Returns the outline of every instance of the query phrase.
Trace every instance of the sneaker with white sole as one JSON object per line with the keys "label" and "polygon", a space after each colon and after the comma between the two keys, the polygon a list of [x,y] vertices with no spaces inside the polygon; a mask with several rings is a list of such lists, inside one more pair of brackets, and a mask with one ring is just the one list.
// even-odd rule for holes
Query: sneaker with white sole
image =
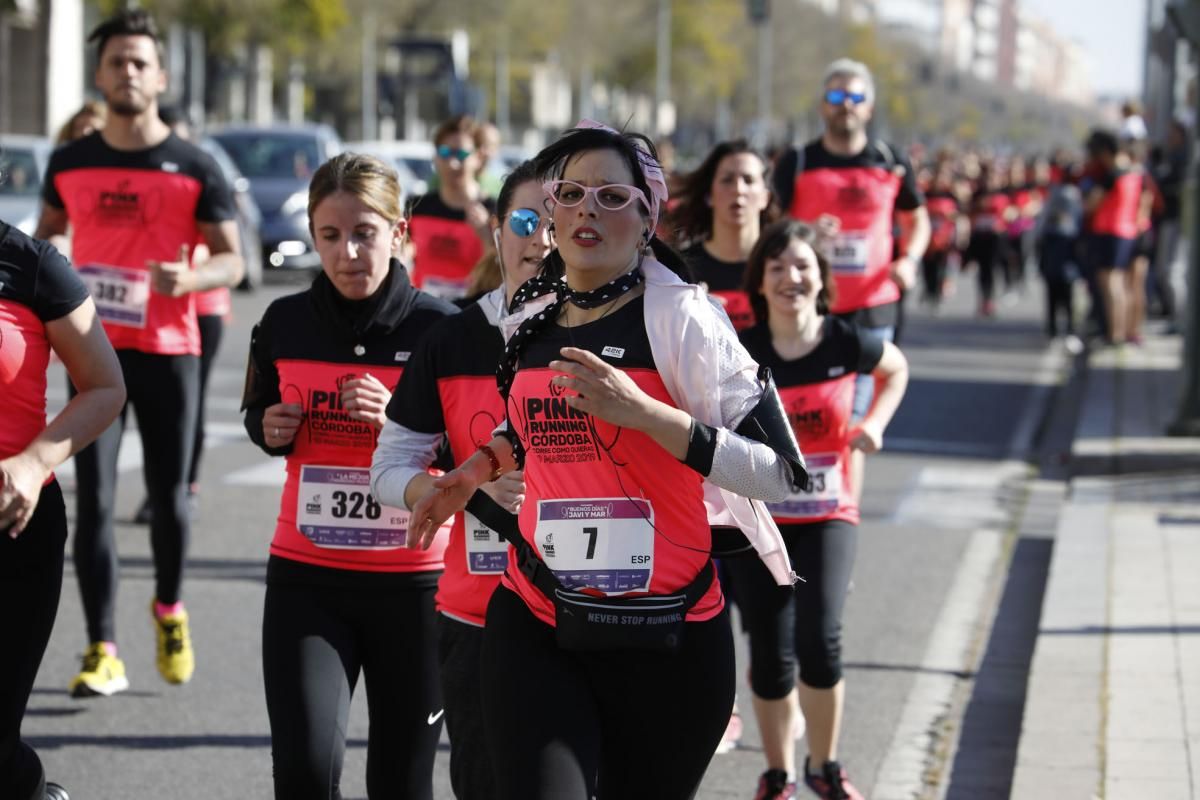
{"label": "sneaker with white sole", "polygon": [[189,632],[189,618],[185,609],[177,613],[158,616],[155,612],[155,604],[152,600],[151,613],[155,624],[157,639],[157,668],[163,679],[172,684],[183,684],[190,680],[194,672],[194,654]]}
{"label": "sneaker with white sole", "polygon": [[100,696],[109,696],[127,689],[129,685],[123,661],[110,653],[105,643],[95,642],[89,645],[82,658],[82,671],[69,683],[68,691],[72,697],[81,698]]}

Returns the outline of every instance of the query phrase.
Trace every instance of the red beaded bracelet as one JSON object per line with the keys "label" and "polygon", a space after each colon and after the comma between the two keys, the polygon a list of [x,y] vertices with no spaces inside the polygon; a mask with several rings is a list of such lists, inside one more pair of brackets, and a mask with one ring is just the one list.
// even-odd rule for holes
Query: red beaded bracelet
{"label": "red beaded bracelet", "polygon": [[502,470],[500,462],[494,450],[487,444],[480,444],[477,449],[484,454],[488,459],[492,468],[492,472],[488,481],[493,481],[500,477]]}

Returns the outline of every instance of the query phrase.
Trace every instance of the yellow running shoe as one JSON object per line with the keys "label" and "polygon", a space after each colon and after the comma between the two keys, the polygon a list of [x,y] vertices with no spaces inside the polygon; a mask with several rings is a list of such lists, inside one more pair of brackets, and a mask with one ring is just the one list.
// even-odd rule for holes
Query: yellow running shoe
{"label": "yellow running shoe", "polygon": [[82,658],[82,670],[69,684],[68,691],[72,697],[79,698],[98,696],[110,696],[128,688],[125,666],[122,660],[110,654],[103,642],[96,642],[89,645]]}
{"label": "yellow running shoe", "polygon": [[188,614],[185,610],[175,614],[168,614],[160,617],[155,614],[155,606],[152,600],[151,611],[157,633],[157,668],[164,680],[172,684],[181,684],[190,681],[194,671],[194,655],[188,628]]}

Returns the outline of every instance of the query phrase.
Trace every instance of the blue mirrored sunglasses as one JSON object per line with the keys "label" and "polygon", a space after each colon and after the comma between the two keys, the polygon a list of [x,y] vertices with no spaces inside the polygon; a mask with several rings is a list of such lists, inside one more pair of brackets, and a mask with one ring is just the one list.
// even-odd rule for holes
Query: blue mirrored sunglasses
{"label": "blue mirrored sunglasses", "polygon": [[855,105],[861,104],[867,101],[866,93],[852,92],[838,89],[826,90],[824,97],[827,103],[834,105],[842,105],[848,99]]}
{"label": "blue mirrored sunglasses", "polygon": [[453,148],[448,145],[441,145],[437,147],[437,153],[439,157],[445,160],[449,160],[453,158],[459,161],[464,161],[473,154],[474,150],[459,149]]}
{"label": "blue mirrored sunglasses", "polygon": [[519,208],[512,211],[508,217],[508,223],[511,230],[518,236],[526,239],[537,231],[542,221],[541,215],[535,210],[527,208]]}

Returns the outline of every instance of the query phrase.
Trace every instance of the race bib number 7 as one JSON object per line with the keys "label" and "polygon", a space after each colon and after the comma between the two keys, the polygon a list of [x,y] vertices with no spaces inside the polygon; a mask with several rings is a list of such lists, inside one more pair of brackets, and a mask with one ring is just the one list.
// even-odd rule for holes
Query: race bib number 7
{"label": "race bib number 7", "polygon": [[653,509],[647,500],[623,498],[540,500],[535,541],[541,557],[562,584],[569,589],[589,588],[612,594],[649,590],[653,570],[654,542]]}
{"label": "race bib number 7", "polygon": [[303,465],[301,469],[297,506],[297,529],[317,547],[333,549],[381,550],[401,548],[406,542],[409,513],[377,502],[369,492],[369,469]]}
{"label": "race bib number 7", "polygon": [[136,328],[145,328],[150,294],[150,273],[146,270],[95,264],[88,264],[78,267],[78,274],[88,288],[97,309],[97,314],[105,323]]}

